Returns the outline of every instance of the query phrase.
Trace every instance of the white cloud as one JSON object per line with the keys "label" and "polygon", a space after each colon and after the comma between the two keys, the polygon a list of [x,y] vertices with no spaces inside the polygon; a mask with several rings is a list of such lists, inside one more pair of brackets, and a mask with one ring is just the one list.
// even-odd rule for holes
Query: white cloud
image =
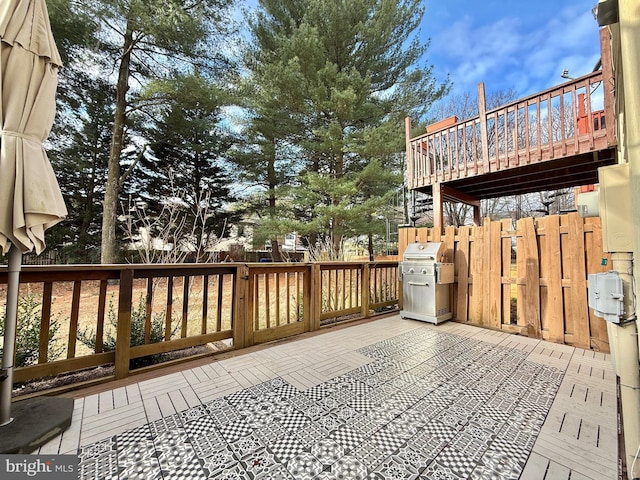
{"label": "white cloud", "polygon": [[574,11],[567,9],[538,31],[531,35],[532,49],[526,60],[528,64],[537,67],[529,74],[532,78],[546,81],[551,78],[555,79],[555,84],[560,82],[559,76],[563,69],[568,69],[571,76],[575,77],[584,75],[590,72],[599,57],[598,27],[590,12],[586,12],[576,17]]}
{"label": "white cloud", "polygon": [[485,82],[488,91],[513,88],[522,96],[542,90],[563,82],[560,76],[563,69],[569,69],[571,76],[580,76],[590,72],[599,57],[598,27],[590,11],[583,4],[571,6],[559,11],[545,23],[527,24],[525,18],[500,17],[491,23],[480,25],[474,24],[474,17],[467,15],[434,35],[428,54],[439,75],[450,72],[456,93],[475,92],[477,83]]}

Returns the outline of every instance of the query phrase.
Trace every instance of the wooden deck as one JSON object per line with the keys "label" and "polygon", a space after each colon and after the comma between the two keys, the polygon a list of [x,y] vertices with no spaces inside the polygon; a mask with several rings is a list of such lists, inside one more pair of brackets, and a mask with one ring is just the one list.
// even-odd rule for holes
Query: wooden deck
{"label": "wooden deck", "polygon": [[411,119],[406,120],[406,149],[408,185],[410,189],[433,196],[436,210],[443,199],[475,205],[478,200],[598,183],[597,168],[615,163],[616,132],[615,127],[613,77],[609,48],[603,48],[602,69],[546,90],[493,109],[486,110],[484,85],[480,83],[478,91],[479,116],[459,121],[454,116],[426,128],[426,133],[412,138]]}
{"label": "wooden deck", "polygon": [[[538,190],[553,182],[561,186],[573,186],[585,183],[598,183],[590,165],[606,164],[613,160],[614,134],[614,121],[602,122],[603,112],[591,112],[594,93],[602,93],[603,71],[597,71],[580,78],[503,106],[484,112],[477,116],[407,140],[408,185],[412,189],[421,190],[440,182],[479,199],[508,194],[516,186],[504,183],[504,179],[517,175],[524,177],[518,183],[522,184],[526,180],[527,185],[521,193]],[[586,111],[581,117],[578,111],[583,105]]]}
{"label": "wooden deck", "polygon": [[[80,454],[82,478],[109,478],[115,472],[145,471],[148,479],[158,472],[175,474],[175,478],[204,478],[224,471],[236,478],[260,478],[268,473],[276,478],[335,478],[350,471],[348,478],[391,478],[401,470],[411,478],[520,478],[524,480],[611,479],[618,476],[616,379],[608,355],[451,322],[436,326],[393,316],[292,339],[182,366],[153,377],[135,377],[75,394],[75,410],[71,428],[41,448],[40,454]],[[302,466],[310,471],[300,477]]]}

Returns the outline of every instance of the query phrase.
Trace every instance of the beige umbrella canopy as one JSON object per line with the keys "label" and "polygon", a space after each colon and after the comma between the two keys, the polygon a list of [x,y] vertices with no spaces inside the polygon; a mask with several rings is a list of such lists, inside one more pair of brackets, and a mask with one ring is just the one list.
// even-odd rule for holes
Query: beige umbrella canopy
{"label": "beige umbrella canopy", "polygon": [[[8,281],[3,352],[0,373],[0,450],[5,453],[13,451],[14,445],[5,445],[3,441],[27,437],[25,445],[34,446],[36,439],[47,438],[39,425],[43,425],[48,429],[51,416],[35,424],[26,423],[23,430],[16,429],[11,425],[11,395],[16,332],[19,276],[22,253],[35,250],[39,254],[45,247],[44,230],[63,219],[67,212],[55,175],[43,147],[43,141],[48,137],[55,115],[55,93],[57,85],[57,73],[61,62],[51,31],[45,0],[0,0],[0,255],[9,252]],[[20,410],[20,415],[27,418],[37,416],[26,408]]]}
{"label": "beige umbrella canopy", "polygon": [[39,254],[45,247],[44,231],[64,218],[67,212],[55,175],[42,145],[49,133],[55,116],[55,92],[57,85],[57,70],[62,63],[51,32],[45,0],[0,0],[0,36],[1,44],[0,91],[2,98],[0,110],[0,253],[6,254],[12,243],[23,253],[35,250]]}

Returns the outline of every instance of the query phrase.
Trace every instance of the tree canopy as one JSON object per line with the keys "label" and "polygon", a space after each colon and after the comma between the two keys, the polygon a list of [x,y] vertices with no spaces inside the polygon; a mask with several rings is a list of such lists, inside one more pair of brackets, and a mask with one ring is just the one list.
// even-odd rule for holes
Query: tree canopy
{"label": "tree canopy", "polygon": [[[337,246],[346,238],[365,237],[372,253],[374,238],[384,234],[386,226],[385,207],[403,183],[404,117],[422,118],[434,102],[448,91],[448,80],[437,81],[426,59],[427,45],[419,41],[418,27],[425,10],[420,0],[261,0],[242,27],[249,33],[243,44],[232,18],[235,6],[231,0],[97,0],[90,2],[48,0],[53,29],[67,64],[61,73],[57,117],[50,154],[71,213],[69,219],[54,229],[55,241],[72,247],[76,261],[101,261],[105,264],[118,261],[120,248],[127,243],[120,228],[130,197],[144,203],[147,215],[160,216],[166,202],[179,192],[182,215],[191,228],[191,241],[203,248],[243,214],[257,218],[256,239],[270,240],[277,254],[279,237],[297,230],[309,245],[325,239]],[[206,218],[198,220],[204,208]]]}
{"label": "tree canopy", "polygon": [[[254,107],[250,135],[268,139],[270,154],[275,160],[283,150],[296,157],[293,168],[297,174],[279,201],[290,206],[290,223],[269,215],[262,224],[271,232],[274,223],[308,235],[311,242],[319,236],[329,237],[336,248],[346,236],[369,233],[353,231],[353,222],[364,217],[374,221],[381,202],[363,201],[362,192],[374,190],[380,198],[402,185],[401,168],[396,155],[403,149],[403,118],[408,115],[422,117],[433,102],[446,92],[448,85],[435,80],[424,58],[427,45],[420,44],[416,35],[424,11],[421,1],[363,0],[346,1],[324,0],[262,0],[250,23],[252,40],[245,57],[250,74],[248,81],[256,91],[269,93]],[[381,188],[379,177],[375,188],[366,184],[372,177],[362,174],[373,161],[379,169],[395,174],[386,176],[385,188]],[[271,197],[270,210],[275,211],[275,199]]]}

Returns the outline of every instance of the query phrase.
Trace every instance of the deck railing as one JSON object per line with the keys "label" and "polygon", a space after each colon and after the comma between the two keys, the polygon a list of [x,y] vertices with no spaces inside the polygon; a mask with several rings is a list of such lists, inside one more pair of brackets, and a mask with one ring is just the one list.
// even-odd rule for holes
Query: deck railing
{"label": "deck railing", "polygon": [[613,94],[607,71],[600,70],[544,91],[490,110],[485,109],[484,84],[479,84],[479,116],[450,124],[411,139],[411,122],[408,118],[406,124],[407,138],[406,150],[409,188],[415,189],[427,185],[480,175],[607,148],[615,144],[613,108]]}
{"label": "deck railing", "polygon": [[319,320],[321,326],[333,323],[339,318],[351,315],[366,316],[369,310],[381,311],[389,307],[397,306],[399,292],[398,261],[383,261],[374,263],[329,262],[316,265],[316,273],[317,287],[315,291],[315,303],[317,311],[314,317]]}
{"label": "deck railing", "polygon": [[[307,331],[312,331],[340,321],[366,318],[398,305],[397,261],[376,262],[257,264],[106,265],[24,266],[20,275],[20,298],[31,296],[36,299],[40,318],[36,364],[15,368],[13,381],[20,382],[111,364],[115,372],[105,378],[124,378],[130,374],[133,360],[192,347],[202,347],[214,342],[223,342],[226,347],[235,349]],[[63,346],[62,359],[49,358],[49,329],[54,323],[59,326],[56,341]],[[0,309],[6,302],[7,269],[0,266]]]}

